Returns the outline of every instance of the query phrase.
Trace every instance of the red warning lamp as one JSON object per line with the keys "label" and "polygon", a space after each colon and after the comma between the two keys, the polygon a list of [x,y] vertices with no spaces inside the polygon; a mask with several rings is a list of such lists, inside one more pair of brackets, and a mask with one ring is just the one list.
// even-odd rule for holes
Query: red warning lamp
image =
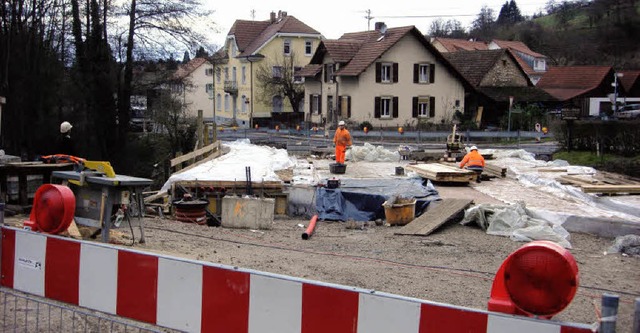
{"label": "red warning lamp", "polygon": [[577,290],[579,277],[578,268],[575,260],[571,253],[558,244],[548,241],[534,241],[523,246],[511,254],[503,263],[497,273],[492,288],[487,310],[497,312],[549,319],[566,308],[572,300]]}
{"label": "red warning lamp", "polygon": [[319,129],[315,126],[312,128],[314,132],[317,132],[318,130]]}
{"label": "red warning lamp", "polygon": [[224,132],[224,127],[219,127],[219,131],[222,132]]}
{"label": "red warning lamp", "polygon": [[66,186],[50,184],[44,184],[38,188],[35,194],[29,220],[24,222],[24,226],[32,230],[52,234],[58,234],[66,230],[72,222],[75,212],[75,207],[76,201],[73,192]]}
{"label": "red warning lamp", "polygon": [[404,134],[404,130],[403,127],[398,127],[398,131],[402,136]]}
{"label": "red warning lamp", "polygon": [[297,125],[296,128],[297,131],[300,131],[301,129],[300,125]]}
{"label": "red warning lamp", "polygon": [[280,130],[280,126],[278,125],[276,125],[275,128],[276,131],[279,131]]}
{"label": "red warning lamp", "polygon": [[369,130],[368,127],[365,126],[363,129],[364,133],[367,134]]}
{"label": "red warning lamp", "polygon": [[257,131],[259,129],[259,125],[257,124],[255,124],[254,127]]}

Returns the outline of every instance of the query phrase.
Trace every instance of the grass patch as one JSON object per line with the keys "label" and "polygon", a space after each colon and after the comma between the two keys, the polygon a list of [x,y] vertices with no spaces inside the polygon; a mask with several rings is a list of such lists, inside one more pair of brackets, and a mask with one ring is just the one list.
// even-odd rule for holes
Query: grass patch
{"label": "grass patch", "polygon": [[571,152],[562,151],[554,153],[553,158],[556,159],[566,160],[569,164],[574,165],[587,166],[592,167],[598,170],[623,174],[632,177],[640,177],[640,155],[631,157],[626,157],[610,154],[606,154],[599,156],[592,152],[576,151]]}

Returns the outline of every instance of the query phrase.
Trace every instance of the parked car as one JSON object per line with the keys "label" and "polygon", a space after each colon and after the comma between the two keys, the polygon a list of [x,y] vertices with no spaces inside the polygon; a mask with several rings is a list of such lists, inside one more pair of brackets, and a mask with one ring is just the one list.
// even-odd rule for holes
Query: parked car
{"label": "parked car", "polygon": [[618,109],[618,110],[615,115],[617,119],[633,119],[640,118],[640,104],[628,104]]}

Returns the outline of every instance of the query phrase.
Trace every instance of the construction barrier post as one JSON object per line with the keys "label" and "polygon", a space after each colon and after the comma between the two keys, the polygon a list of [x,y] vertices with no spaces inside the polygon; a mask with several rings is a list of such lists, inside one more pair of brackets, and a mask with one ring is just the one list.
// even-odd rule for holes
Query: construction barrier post
{"label": "construction barrier post", "polygon": [[600,327],[599,331],[601,333],[616,333],[616,328],[617,316],[619,300],[619,296],[605,293],[602,297],[601,307],[602,305]]}

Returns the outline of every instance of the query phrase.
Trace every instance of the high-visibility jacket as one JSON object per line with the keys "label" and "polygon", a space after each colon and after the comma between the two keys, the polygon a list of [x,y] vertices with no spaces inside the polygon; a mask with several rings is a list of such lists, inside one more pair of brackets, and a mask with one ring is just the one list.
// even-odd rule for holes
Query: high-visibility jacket
{"label": "high-visibility jacket", "polygon": [[473,150],[464,156],[463,160],[459,163],[460,168],[464,168],[466,164],[470,167],[474,166],[476,167],[480,167],[484,168],[485,164],[485,161],[481,154],[476,150]]}
{"label": "high-visibility jacket", "polygon": [[352,140],[349,131],[345,128],[338,128],[335,132],[333,141],[336,146],[348,146],[352,145]]}

